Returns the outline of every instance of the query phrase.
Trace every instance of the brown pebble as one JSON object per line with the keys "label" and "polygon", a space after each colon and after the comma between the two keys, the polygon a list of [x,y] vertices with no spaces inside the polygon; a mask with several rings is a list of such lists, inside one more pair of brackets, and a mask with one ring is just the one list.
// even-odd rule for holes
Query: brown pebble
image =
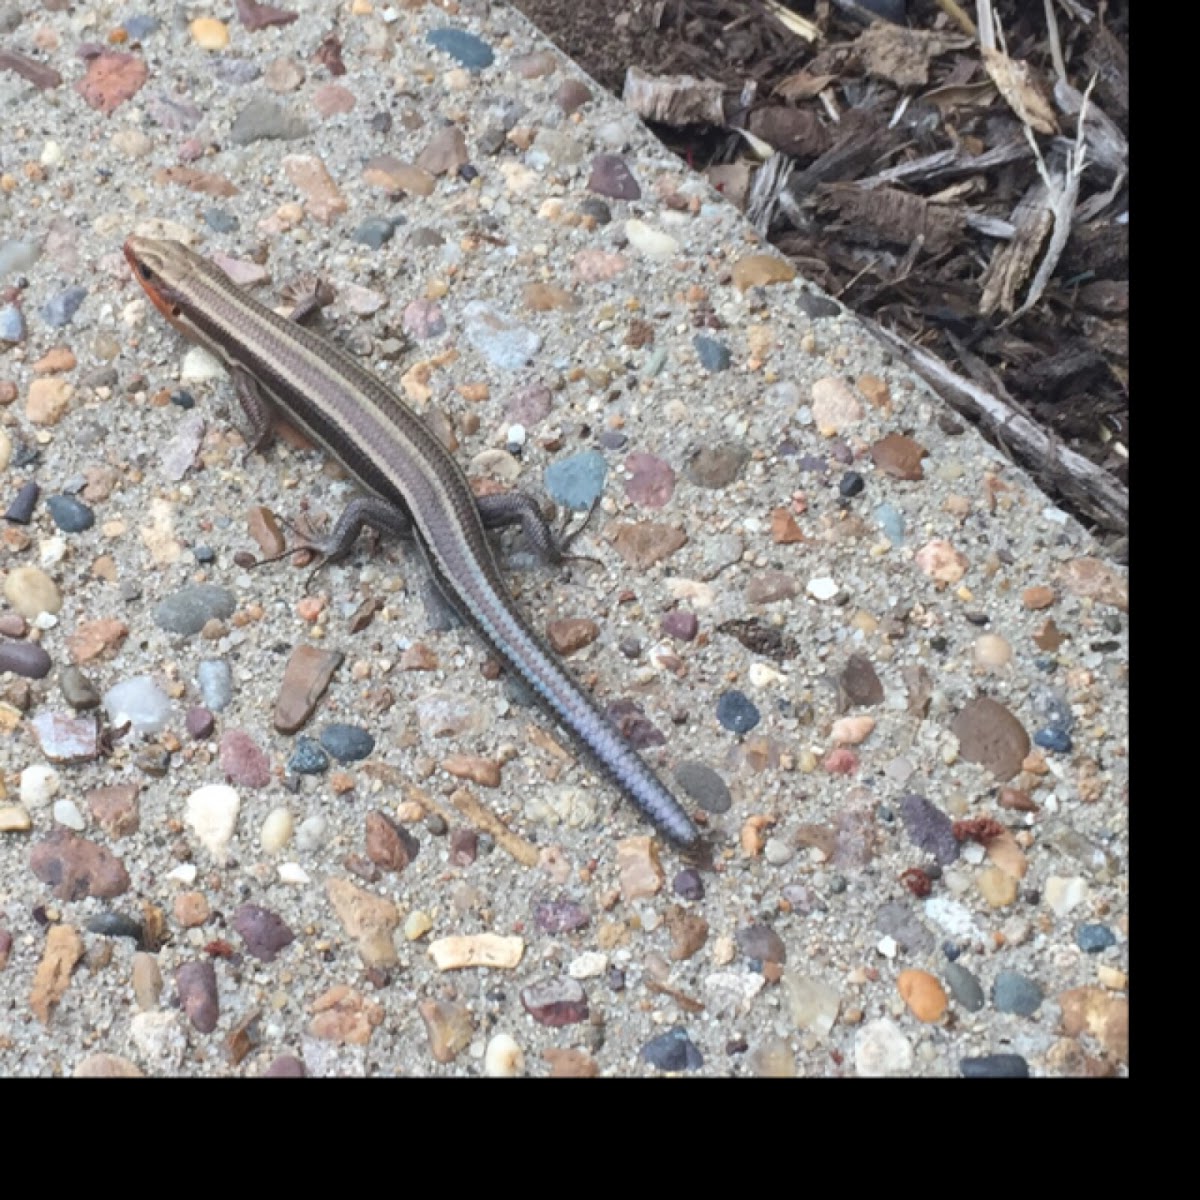
{"label": "brown pebble", "polygon": [[278,732],[288,734],[296,732],[307,722],[328,685],[334,672],[344,659],[343,653],[302,644],[294,648],[285,669],[274,711],[273,724]]}
{"label": "brown pebble", "polygon": [[269,558],[280,554],[285,550],[286,542],[276,517],[267,507],[261,505],[252,507],[247,514],[247,531],[258,546],[264,558]]}
{"label": "brown pebble", "polygon": [[641,835],[622,839],[617,846],[617,868],[622,898],[626,901],[653,896],[661,889],[665,877],[654,841],[650,836]]}
{"label": "brown pebble", "polygon": [[109,837],[125,837],[137,832],[139,825],[138,795],[140,788],[138,784],[120,784],[89,790],[84,797],[92,816]]}
{"label": "brown pebble", "polygon": [[1056,595],[1053,589],[1047,586],[1040,585],[1027,588],[1022,591],[1021,597],[1023,605],[1028,609],[1037,611],[1046,608],[1055,603]]}
{"label": "brown pebble", "polygon": [[136,951],[133,957],[131,978],[135,1001],[140,1011],[154,1011],[158,1006],[163,986],[163,981],[157,957],[153,954],[145,951]]}
{"label": "brown pebble", "polygon": [[102,618],[79,623],[67,637],[67,644],[73,662],[78,665],[92,661],[120,647],[128,635],[129,629],[125,622],[114,618]]}
{"label": "brown pebble", "polygon": [[73,390],[71,385],[63,379],[52,377],[35,379],[30,385],[26,402],[25,415],[32,424],[47,426],[57,425],[67,411],[69,400]]}
{"label": "brown pebble", "polygon": [[599,1066],[593,1058],[584,1051],[576,1048],[562,1048],[554,1047],[543,1050],[543,1057],[549,1066],[551,1078],[593,1078],[598,1076],[600,1072]]}
{"label": "brown pebble", "polygon": [[773,542],[777,544],[792,544],[804,541],[806,537],[798,525],[790,509],[782,506],[771,510],[771,537]]}
{"label": "brown pebble", "polygon": [[599,627],[596,622],[585,618],[564,618],[549,622],[546,628],[548,639],[556,653],[566,656],[592,643],[598,637]]}
{"label": "brown pebble", "polygon": [[951,727],[960,744],[960,753],[966,761],[978,764],[992,771],[996,778],[1006,782],[1021,770],[1023,761],[1030,751],[1031,743],[1027,733],[1018,718],[1002,704],[988,697],[979,697],[967,703],[951,723]]}
{"label": "brown pebble", "polygon": [[76,358],[74,354],[68,347],[59,346],[51,349],[37,361],[33,365],[33,370],[36,375],[56,374],[71,370],[76,366]]}
{"label": "brown pebble", "polygon": [[24,638],[29,628],[28,623],[24,617],[16,613],[0,614],[0,636],[16,639]]}
{"label": "brown pebble", "polygon": [[1001,808],[1027,812],[1040,812],[1040,807],[1024,790],[1014,787],[1001,787],[998,794],[998,803]]}
{"label": "brown pebble", "polygon": [[210,905],[205,895],[198,891],[187,891],[179,894],[174,898],[173,909],[175,919],[185,928],[194,928],[203,925],[210,916]]}
{"label": "brown pebble", "polygon": [[435,177],[455,172],[469,161],[469,157],[465,137],[461,129],[454,125],[446,125],[436,132],[417,157],[415,166]]}
{"label": "brown pebble", "polygon": [[307,1073],[303,1062],[298,1058],[292,1055],[281,1055],[275,1058],[261,1076],[265,1078],[305,1078]]}
{"label": "brown pebble", "polygon": [[451,754],[442,759],[441,764],[442,769],[457,777],[471,780],[481,786],[490,787],[499,787],[501,780],[500,764],[495,760],[480,756],[461,754]]}
{"label": "brown pebble", "polygon": [[313,1037],[345,1045],[366,1045],[374,1031],[384,1021],[385,1009],[377,1002],[365,999],[361,994],[342,983],[330,988],[313,1002],[311,1009],[314,1014],[308,1030]]}
{"label": "brown pebble", "polygon": [[400,659],[400,669],[406,671],[431,671],[438,669],[438,658],[436,654],[431,648],[420,642],[415,642],[402,652]]}
{"label": "brown pebble", "polygon": [[905,435],[892,433],[873,443],[870,451],[873,462],[884,473],[899,480],[918,481],[924,477],[921,461],[928,453],[926,449],[913,439]]}
{"label": "brown pebble", "polygon": [[709,931],[708,922],[697,913],[678,905],[674,905],[667,911],[666,922],[672,941],[670,956],[673,961],[684,961],[695,955],[705,944]]}
{"label": "brown pebble", "polygon": [[425,1000],[418,1003],[418,1012],[424,1023],[432,1057],[439,1063],[450,1063],[468,1046],[475,1031],[474,1017],[467,1006],[446,1001]]}
{"label": "brown pebble", "polygon": [[48,1025],[53,1011],[65,993],[71,981],[72,972],[84,953],[84,943],[78,932],[71,925],[57,924],[49,929],[44,950],[35,973],[29,1000],[31,1010],[42,1023]]}
{"label": "brown pebble", "polygon": [[419,846],[415,838],[396,824],[390,817],[377,809],[367,813],[365,820],[365,850],[369,860],[386,871],[402,872],[416,856]]}
{"label": "brown pebble", "polygon": [[8,405],[15,401],[19,393],[16,384],[7,380],[0,380],[0,406]]}
{"label": "brown pebble", "polygon": [[610,522],[611,544],[626,564],[639,572],[669,557],[687,542],[687,536],[682,530],[666,524],[646,521],[642,522]]}
{"label": "brown pebble", "polygon": [[64,829],[58,829],[34,846],[30,855],[30,867],[37,878],[52,887],[56,896],[65,901],[79,900],[86,896],[109,898],[125,893],[131,884],[122,861],[105,848]]}

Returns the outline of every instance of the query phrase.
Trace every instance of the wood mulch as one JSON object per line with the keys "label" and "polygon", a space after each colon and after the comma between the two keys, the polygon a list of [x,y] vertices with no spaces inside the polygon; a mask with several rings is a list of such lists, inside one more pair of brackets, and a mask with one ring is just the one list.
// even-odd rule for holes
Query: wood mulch
{"label": "wood mulch", "polygon": [[963,413],[1037,476],[1045,489],[1104,538],[1119,557],[1127,544],[1128,396],[1128,9],[1127,0],[906,0],[514,0],[515,5],[595,78],[644,115],[660,138],[713,180],[803,273],[860,315]]}

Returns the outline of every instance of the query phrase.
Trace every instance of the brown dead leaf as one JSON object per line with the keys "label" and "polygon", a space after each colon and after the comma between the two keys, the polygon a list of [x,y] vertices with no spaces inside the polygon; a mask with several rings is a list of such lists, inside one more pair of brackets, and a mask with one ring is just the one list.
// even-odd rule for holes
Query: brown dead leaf
{"label": "brown dead leaf", "polygon": [[1052,136],[1060,131],[1052,108],[1044,96],[1038,80],[1028,63],[1010,58],[1000,50],[984,47],[981,52],[985,67],[1003,97],[1019,118],[1036,132]]}
{"label": "brown dead leaf", "polygon": [[839,76],[831,74],[823,74],[815,75],[803,70],[784,78],[773,90],[773,95],[787,100],[812,99]]}

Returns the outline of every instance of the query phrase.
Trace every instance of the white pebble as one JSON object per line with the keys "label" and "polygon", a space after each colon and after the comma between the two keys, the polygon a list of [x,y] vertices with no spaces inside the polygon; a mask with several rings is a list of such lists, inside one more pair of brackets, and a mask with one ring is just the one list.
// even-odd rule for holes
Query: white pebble
{"label": "white pebble", "polygon": [[882,1018],[867,1023],[856,1033],[854,1050],[856,1071],[860,1077],[880,1077],[905,1073],[911,1068],[913,1057],[912,1045],[899,1027],[890,1019]]}
{"label": "white pebble", "polygon": [[328,823],[325,817],[320,814],[316,814],[307,818],[301,823],[296,831],[295,840],[296,847],[301,850],[309,851],[319,849],[325,843],[328,827]]}
{"label": "white pebble", "polygon": [[42,165],[49,166],[55,165],[61,161],[63,157],[63,151],[61,145],[57,142],[49,139],[43,146],[40,156],[40,161]]}
{"label": "white pebble", "polygon": [[194,883],[198,873],[197,867],[191,863],[184,863],[168,872],[165,878],[187,885]]}
{"label": "white pebble", "polygon": [[55,801],[53,808],[53,818],[57,823],[77,831],[82,831],[85,826],[84,818],[74,801],[67,799]]}
{"label": "white pebble", "polygon": [[282,882],[296,884],[306,884],[310,882],[310,876],[297,862],[286,862],[279,865],[278,870],[279,877]]}
{"label": "white pebble", "polygon": [[679,250],[679,242],[672,236],[654,228],[637,219],[630,219],[625,222],[625,233],[631,246],[646,256],[654,259],[663,260],[672,258]]}
{"label": "white pebble", "polygon": [[491,1077],[514,1077],[523,1074],[525,1065],[523,1051],[516,1041],[507,1033],[498,1033],[492,1037],[487,1046],[484,1057],[484,1072]]}
{"label": "white pebble", "polygon": [[26,768],[21,772],[19,788],[19,798],[26,808],[31,809],[44,806],[58,793],[60,785],[60,774],[52,767],[42,764],[35,764]]}
{"label": "white pebble", "polygon": [[422,910],[413,910],[406,918],[403,925],[403,932],[407,941],[416,941],[432,928],[433,923],[429,914]]}
{"label": "white pebble", "polygon": [[202,844],[217,862],[224,863],[229,844],[232,839],[240,806],[240,798],[235,789],[226,784],[211,784],[203,786],[192,793],[186,801],[187,822]]}
{"label": "white pebble", "polygon": [[185,353],[181,367],[180,374],[181,381],[187,383],[195,383],[227,377],[227,372],[219,359],[201,347],[193,347]]}
{"label": "white pebble", "polygon": [[594,951],[590,951],[579,954],[568,966],[568,974],[576,980],[596,977],[604,973],[608,964],[608,958],[606,954]]}
{"label": "white pebble", "polygon": [[828,600],[837,595],[839,588],[835,580],[830,577],[817,577],[809,581],[806,587],[807,592],[818,600]]}
{"label": "white pebble", "polygon": [[292,816],[286,807],[279,806],[273,809],[264,820],[260,835],[260,847],[267,853],[275,853],[282,849],[291,839],[294,825]]}

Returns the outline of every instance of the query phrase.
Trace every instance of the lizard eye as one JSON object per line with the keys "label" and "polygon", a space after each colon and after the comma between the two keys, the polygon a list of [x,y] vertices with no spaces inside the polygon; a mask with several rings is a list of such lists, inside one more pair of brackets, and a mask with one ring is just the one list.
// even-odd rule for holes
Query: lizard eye
{"label": "lizard eye", "polygon": [[144,263],[139,263],[138,269],[142,278],[148,281],[153,280],[153,271]]}

